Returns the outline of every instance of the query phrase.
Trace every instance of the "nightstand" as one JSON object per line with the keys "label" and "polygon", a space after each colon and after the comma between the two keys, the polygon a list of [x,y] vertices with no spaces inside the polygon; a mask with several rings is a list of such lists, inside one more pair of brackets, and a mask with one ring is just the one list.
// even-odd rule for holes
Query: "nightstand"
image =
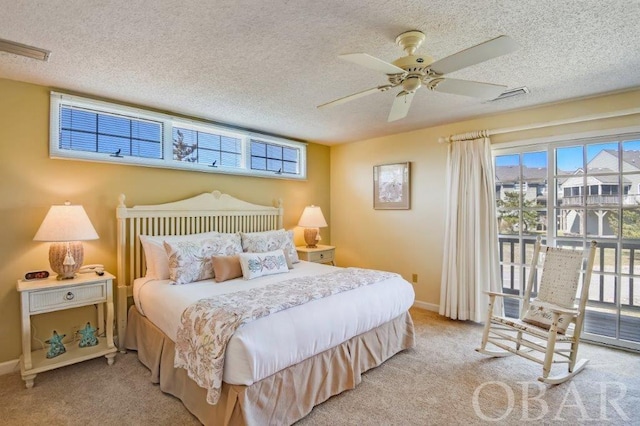
{"label": "nightstand", "polygon": [[[94,273],[80,274],[75,279],[57,280],[54,276],[44,280],[31,281],[19,280],[17,286],[21,301],[22,346],[23,352],[20,360],[21,374],[27,388],[33,387],[36,374],[101,356],[106,356],[108,365],[113,364],[117,349],[113,341],[113,327],[114,313],[112,288],[115,277],[106,271],[101,277]],[[47,349],[31,351],[31,316],[44,313],[74,308],[89,305],[98,305],[98,328],[100,332],[105,331],[105,337],[99,337],[97,345],[89,347],[80,348],[77,341],[70,343],[65,343],[66,352],[53,358],[46,358]],[[62,334],[71,334],[67,331],[57,330]],[[104,308],[106,304],[106,323]]]}
{"label": "nightstand", "polygon": [[300,246],[296,247],[297,252],[300,259],[311,262],[320,263],[330,263],[335,266],[335,246],[320,245],[315,248],[308,248],[305,246]]}

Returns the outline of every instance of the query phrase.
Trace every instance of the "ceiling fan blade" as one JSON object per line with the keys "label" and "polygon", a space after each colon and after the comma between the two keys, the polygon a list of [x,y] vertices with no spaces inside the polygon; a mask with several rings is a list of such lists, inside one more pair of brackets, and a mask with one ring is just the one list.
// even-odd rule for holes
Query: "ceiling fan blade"
{"label": "ceiling fan blade", "polygon": [[347,54],[339,55],[339,58],[362,66],[376,71],[380,71],[386,74],[396,74],[405,73],[405,70],[392,64],[367,54],[363,53],[356,53],[352,54]]}
{"label": "ceiling fan blade", "polygon": [[518,49],[518,44],[511,38],[505,35],[503,35],[493,39],[461,51],[432,63],[429,68],[434,72],[440,75],[447,74],[472,65],[486,61],[490,59],[510,53]]}
{"label": "ceiling fan blade", "polygon": [[434,81],[434,84],[428,84],[429,87],[436,91],[446,93],[468,96],[490,100],[496,98],[508,88],[507,86],[471,81],[445,78]]}
{"label": "ceiling fan blade", "polygon": [[415,92],[409,93],[405,91],[401,91],[395,98],[388,118],[388,122],[396,121],[405,117],[408,113]]}
{"label": "ceiling fan blade", "polygon": [[338,105],[353,100],[357,99],[364,96],[378,92],[383,92],[394,86],[390,85],[383,85],[373,88],[369,89],[346,96],[323,104],[317,106],[317,108],[321,108]]}

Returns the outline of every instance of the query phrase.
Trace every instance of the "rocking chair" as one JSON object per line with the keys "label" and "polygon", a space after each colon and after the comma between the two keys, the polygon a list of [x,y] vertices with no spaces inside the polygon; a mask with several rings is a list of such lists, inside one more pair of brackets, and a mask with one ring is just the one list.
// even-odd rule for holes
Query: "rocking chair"
{"label": "rocking chair", "polygon": [[[543,365],[543,373],[537,380],[549,384],[559,384],[569,379],[581,371],[587,363],[587,358],[576,361],[580,336],[583,325],[595,253],[596,241],[592,242],[586,256],[584,275],[581,271],[584,260],[582,251],[550,247],[541,245],[539,236],[535,244],[526,288],[524,296],[492,292],[487,292],[490,300],[481,346],[476,351],[490,356],[501,357],[515,354]],[[520,299],[523,303],[519,319],[495,315],[493,309],[496,297]],[[541,255],[543,255],[542,274],[536,299],[531,300],[534,289],[535,278]],[[568,372],[550,377],[551,366],[558,363],[568,363]],[[486,349],[489,343],[500,349],[497,350]],[[582,286],[578,285],[582,274]]]}

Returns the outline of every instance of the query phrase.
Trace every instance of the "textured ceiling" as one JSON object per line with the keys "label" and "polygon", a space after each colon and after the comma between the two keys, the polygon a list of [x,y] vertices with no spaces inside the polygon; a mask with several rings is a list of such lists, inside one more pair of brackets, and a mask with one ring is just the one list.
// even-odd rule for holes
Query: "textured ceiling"
{"label": "textured ceiling", "polygon": [[[626,89],[640,87],[640,1],[636,0],[434,0],[323,0],[198,0],[117,0],[97,2],[82,0],[0,0],[0,38],[52,50],[48,63],[0,52],[0,78],[30,82],[95,96],[147,106],[286,137],[332,144],[397,133],[497,112]],[[396,91],[379,92],[335,107],[318,110],[316,105],[387,82],[384,75],[338,59],[338,54],[364,52],[389,62],[405,54],[393,43],[397,34],[417,28],[428,36],[418,53],[431,55],[436,60],[505,33],[519,43],[519,51],[449,74],[448,77],[530,88],[530,94],[489,103],[472,98],[419,89],[407,118],[388,124],[387,117]]]}

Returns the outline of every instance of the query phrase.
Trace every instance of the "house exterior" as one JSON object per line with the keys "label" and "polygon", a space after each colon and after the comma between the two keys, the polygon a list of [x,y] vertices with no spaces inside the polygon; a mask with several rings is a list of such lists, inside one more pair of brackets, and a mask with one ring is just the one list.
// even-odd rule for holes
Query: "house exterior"
{"label": "house exterior", "polygon": [[[623,151],[623,157],[620,161],[617,150],[603,150],[594,157],[587,165],[586,187],[584,180],[584,171],[580,169],[576,170],[573,175],[564,180],[560,185],[558,197],[558,203],[561,208],[559,216],[560,228],[567,235],[584,233],[582,215],[587,213],[586,230],[587,235],[601,236],[614,235],[618,231],[612,228],[610,220],[611,215],[617,215],[620,204],[624,207],[640,206],[640,151]],[[621,179],[617,169],[621,163],[623,174]]]}

